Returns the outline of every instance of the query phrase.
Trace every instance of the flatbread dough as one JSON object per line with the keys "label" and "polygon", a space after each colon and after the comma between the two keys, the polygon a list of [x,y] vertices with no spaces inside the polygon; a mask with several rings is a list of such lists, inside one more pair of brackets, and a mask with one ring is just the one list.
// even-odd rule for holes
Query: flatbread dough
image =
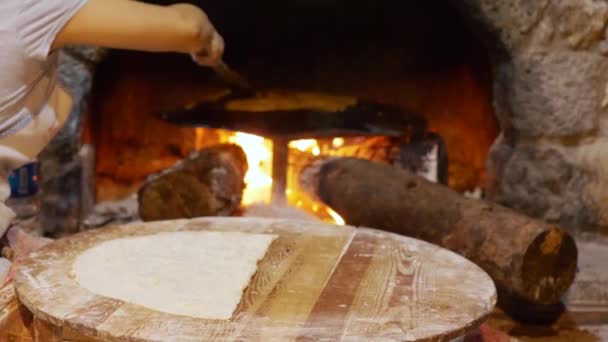
{"label": "flatbread dough", "polygon": [[325,94],[300,92],[278,91],[270,91],[258,94],[255,98],[249,98],[230,101],[225,106],[225,110],[232,111],[267,112],[280,111],[314,110],[324,112],[340,112],[357,103],[357,99],[353,97],[343,96],[334,96]]}
{"label": "flatbread dough", "polygon": [[95,246],[78,256],[73,265],[74,275],[81,286],[96,294],[135,304],[166,313],[209,319],[230,319],[257,268],[257,262],[263,258],[276,235],[237,233],[239,232],[173,232],[130,238],[118,239],[105,242]]}

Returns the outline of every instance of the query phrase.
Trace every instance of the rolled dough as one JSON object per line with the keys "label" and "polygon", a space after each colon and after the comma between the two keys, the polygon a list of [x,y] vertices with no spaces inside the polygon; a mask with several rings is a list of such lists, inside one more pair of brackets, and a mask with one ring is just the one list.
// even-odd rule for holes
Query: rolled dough
{"label": "rolled dough", "polygon": [[82,287],[96,294],[143,306],[155,310],[172,314],[208,319],[230,319],[241,299],[243,292],[257,268],[257,262],[263,258],[276,235],[237,233],[239,232],[175,232],[106,241],[85,251],[74,260],[73,271],[76,279]]}
{"label": "rolled dough", "polygon": [[258,94],[255,98],[249,98],[234,100],[227,103],[225,107],[228,111],[270,112],[275,111],[283,111],[314,110],[328,112],[335,112],[344,111],[347,107],[357,104],[357,98],[345,96],[336,96],[318,93],[291,92],[289,91],[269,91]]}

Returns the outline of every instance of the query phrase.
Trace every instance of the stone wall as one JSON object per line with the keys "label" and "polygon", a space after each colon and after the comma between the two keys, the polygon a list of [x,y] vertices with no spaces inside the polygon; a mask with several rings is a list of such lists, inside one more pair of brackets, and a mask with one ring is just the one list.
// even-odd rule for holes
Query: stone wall
{"label": "stone wall", "polygon": [[80,222],[86,214],[83,207],[83,197],[86,193],[83,188],[83,168],[82,159],[79,153],[81,149],[81,136],[82,124],[96,64],[100,62],[104,55],[104,50],[95,48],[79,47],[61,50],[60,61],[60,78],[62,83],[69,91],[73,97],[74,107],[64,127],[39,156],[41,177],[40,220],[44,232],[49,235],[54,236],[78,231]]}
{"label": "stone wall", "polygon": [[608,183],[608,44],[607,35],[608,3],[603,0],[454,0],[486,40],[494,63],[494,89],[495,109],[503,132],[494,144],[488,162],[490,181],[488,188],[490,198],[531,215],[561,224],[570,229],[605,229],[608,225]]}

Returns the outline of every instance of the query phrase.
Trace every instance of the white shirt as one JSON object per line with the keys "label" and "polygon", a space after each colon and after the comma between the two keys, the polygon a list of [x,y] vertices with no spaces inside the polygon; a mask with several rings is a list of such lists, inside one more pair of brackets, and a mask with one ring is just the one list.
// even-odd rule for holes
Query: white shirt
{"label": "white shirt", "polygon": [[57,83],[58,67],[57,54],[49,51],[58,33],[88,0],[0,0],[0,238],[14,215],[3,203],[10,193],[7,181],[8,176],[11,171],[26,163],[37,155],[52,138],[69,114],[69,109],[58,105],[66,101],[61,96]]}
{"label": "white shirt", "polygon": [[0,0],[0,139],[15,133],[33,120],[48,103],[57,85],[57,54],[50,51],[51,46],[59,32],[80,8],[85,4],[87,0]]}

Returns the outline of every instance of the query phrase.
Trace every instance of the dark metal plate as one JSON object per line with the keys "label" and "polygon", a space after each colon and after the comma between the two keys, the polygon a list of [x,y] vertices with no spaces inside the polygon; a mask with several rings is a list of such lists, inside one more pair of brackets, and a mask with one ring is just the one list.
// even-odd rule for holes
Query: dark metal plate
{"label": "dark metal plate", "polygon": [[161,113],[156,116],[162,120],[178,125],[184,126],[218,128],[249,133],[269,137],[294,138],[292,139],[354,135],[417,136],[426,133],[426,120],[420,116],[397,107],[372,103],[359,103],[339,112],[327,112],[308,110],[259,112],[241,111],[230,111],[226,110],[223,102],[203,103],[189,109]]}

